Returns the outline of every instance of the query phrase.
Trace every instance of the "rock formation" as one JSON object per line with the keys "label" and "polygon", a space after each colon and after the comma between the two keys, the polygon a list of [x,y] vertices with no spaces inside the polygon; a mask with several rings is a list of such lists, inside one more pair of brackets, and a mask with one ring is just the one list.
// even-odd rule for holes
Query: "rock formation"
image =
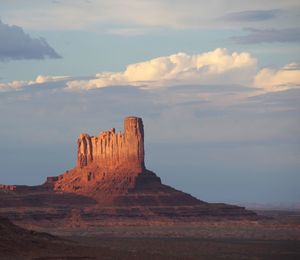
{"label": "rock formation", "polygon": [[127,117],[124,121],[124,133],[116,133],[114,128],[108,131],[102,132],[101,131],[97,137],[90,136],[87,134],[80,134],[78,141],[77,167],[82,168],[90,164],[95,163],[104,170],[112,172],[121,169],[127,171],[140,173],[145,169],[144,162],[144,136],[143,123],[141,118],[133,117]]}
{"label": "rock formation", "polygon": [[41,226],[52,225],[54,220],[57,225],[69,225],[73,222],[77,225],[97,225],[115,221],[125,223],[138,224],[142,221],[150,222],[171,221],[198,221],[205,218],[257,219],[256,214],[241,207],[219,203],[208,203],[197,199],[190,195],[163,184],[156,174],[146,169],[144,161],[144,132],[142,119],[135,117],[126,117],[124,123],[124,133],[116,133],[114,128],[104,132],[100,132],[98,136],[90,136],[85,133],[80,135],[78,141],[77,162],[74,168],[58,176],[48,177],[44,185],[34,186],[0,185],[0,214],[23,224],[33,225],[33,223]]}
{"label": "rock formation", "polygon": [[[81,133],[77,142],[78,146],[77,155],[77,163],[75,168],[55,178],[51,179],[55,191],[73,192],[91,195],[94,197],[102,197],[104,193],[108,194],[125,193],[130,189],[136,188],[137,179],[144,179],[161,184],[160,180],[156,175],[145,169],[144,156],[144,132],[142,119],[135,117],[127,117],[124,121],[124,133],[116,133],[114,128],[108,131],[100,132],[98,136],[90,136],[85,133]],[[46,183],[49,183],[49,178]]]}

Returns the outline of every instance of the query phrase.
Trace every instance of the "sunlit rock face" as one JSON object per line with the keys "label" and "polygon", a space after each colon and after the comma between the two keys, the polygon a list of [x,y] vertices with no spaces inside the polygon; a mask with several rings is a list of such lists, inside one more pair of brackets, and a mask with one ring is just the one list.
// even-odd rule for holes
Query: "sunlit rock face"
{"label": "sunlit rock face", "polygon": [[142,119],[137,117],[126,117],[124,120],[124,133],[116,132],[114,128],[108,131],[100,132],[98,136],[90,136],[85,133],[80,134],[77,142],[78,146],[77,155],[77,163],[75,168],[59,176],[57,181],[54,185],[55,191],[67,191],[81,193],[86,193],[99,195],[99,193],[113,194],[126,192],[130,189],[135,188],[137,183],[141,183],[142,180],[149,182],[161,183],[159,178],[153,173],[146,170],[144,160],[144,132]]}
{"label": "sunlit rock face", "polygon": [[144,162],[144,136],[143,123],[141,118],[133,117],[127,117],[124,121],[124,133],[116,133],[114,128],[108,131],[100,132],[98,136],[90,136],[87,134],[80,134],[78,141],[77,167],[82,168],[92,163],[97,164],[100,168],[112,171],[119,168],[126,169],[137,172],[141,172],[145,169]]}

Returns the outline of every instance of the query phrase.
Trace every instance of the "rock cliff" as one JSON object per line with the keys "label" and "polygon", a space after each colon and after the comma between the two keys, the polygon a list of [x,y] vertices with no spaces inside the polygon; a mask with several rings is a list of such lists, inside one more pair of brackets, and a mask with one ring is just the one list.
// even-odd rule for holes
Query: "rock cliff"
{"label": "rock cliff", "polygon": [[109,171],[113,171],[117,169],[124,169],[139,173],[143,171],[145,167],[144,164],[144,136],[143,123],[141,118],[133,117],[127,117],[124,121],[124,133],[116,133],[114,128],[108,131],[100,132],[98,136],[90,136],[85,133],[79,135],[78,143],[77,167],[82,168],[92,163],[96,164],[100,167]]}
{"label": "rock cliff", "polygon": [[53,183],[55,191],[66,191],[92,195],[96,197],[104,193],[108,194],[123,193],[135,187],[138,180],[143,180],[155,182],[161,184],[160,179],[153,173],[146,170],[144,160],[144,132],[142,119],[137,117],[126,117],[124,121],[124,131],[117,133],[114,128],[108,131],[100,132],[98,136],[90,136],[85,133],[80,134],[77,142],[78,146],[77,155],[77,163],[75,168],[66,172],[58,177]]}
{"label": "rock cliff", "polygon": [[99,133],[96,137],[81,133],[78,140],[77,162],[75,167],[58,176],[48,177],[44,184],[36,186],[12,185],[0,185],[0,210],[3,216],[7,217],[23,225],[35,225],[53,227],[53,223],[59,226],[73,225],[78,226],[93,226],[120,223],[133,225],[179,221],[198,221],[204,218],[257,219],[256,214],[241,207],[219,203],[208,203],[200,200],[190,195],[163,184],[156,174],[146,169],[144,161],[144,132],[142,118],[128,117],[124,120],[124,133],[116,133],[115,129]]}

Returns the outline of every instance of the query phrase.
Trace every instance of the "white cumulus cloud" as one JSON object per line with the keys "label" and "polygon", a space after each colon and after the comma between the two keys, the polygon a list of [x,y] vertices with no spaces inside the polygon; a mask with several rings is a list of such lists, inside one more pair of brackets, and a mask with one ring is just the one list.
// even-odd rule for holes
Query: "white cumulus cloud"
{"label": "white cumulus cloud", "polygon": [[245,52],[238,53],[236,52],[230,53],[227,49],[219,48],[213,51],[204,53],[191,55],[184,53],[179,53],[168,56],[160,57],[147,61],[128,65],[124,71],[120,72],[113,72],[97,73],[95,79],[70,81],[67,84],[67,89],[72,90],[86,90],[96,88],[108,87],[115,85],[130,85],[148,88],[158,86],[169,86],[181,84],[234,84],[247,85],[252,84],[253,76],[256,72],[257,62],[249,53]]}
{"label": "white cumulus cloud", "polygon": [[65,80],[69,78],[68,76],[48,76],[38,75],[35,80],[29,80],[13,81],[6,83],[0,83],[0,92],[5,92],[15,90],[20,90],[27,86],[29,86],[37,84],[42,84],[48,82],[53,82],[58,81]]}
{"label": "white cumulus cloud", "polygon": [[290,63],[281,68],[277,70],[266,68],[263,69],[256,75],[255,80],[255,85],[259,87],[263,88],[268,91],[279,91],[288,89],[296,87],[300,87],[300,66],[296,63]]}
{"label": "white cumulus cloud", "polygon": [[181,52],[173,55],[160,57],[142,62],[128,65],[124,71],[116,72],[100,72],[93,78],[80,80],[65,76],[45,76],[39,75],[33,80],[14,81],[6,83],[0,83],[0,92],[20,90],[32,85],[41,84],[50,82],[63,81],[64,89],[70,91],[83,91],[114,86],[133,86],[139,88],[151,90],[182,85],[182,86],[193,85],[200,88],[215,86],[219,86],[225,89],[231,86],[242,86],[255,88],[260,93],[276,91],[280,91],[300,86],[300,66],[296,63],[291,63],[286,65],[279,69],[265,68],[259,70],[257,61],[250,53],[244,52],[229,52],[227,49],[219,48],[212,51],[193,55]]}

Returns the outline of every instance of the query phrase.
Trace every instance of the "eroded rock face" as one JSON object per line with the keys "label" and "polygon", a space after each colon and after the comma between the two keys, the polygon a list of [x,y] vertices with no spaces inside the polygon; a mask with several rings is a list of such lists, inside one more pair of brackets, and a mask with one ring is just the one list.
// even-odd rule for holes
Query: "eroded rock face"
{"label": "eroded rock face", "polygon": [[98,136],[92,137],[85,133],[80,135],[78,141],[77,167],[82,168],[92,163],[97,164],[100,168],[112,171],[119,168],[126,169],[137,172],[141,172],[145,169],[144,162],[144,136],[143,123],[141,118],[133,117],[127,117],[124,121],[124,133],[116,133],[114,128],[108,131],[100,132]]}
{"label": "eroded rock face", "polygon": [[[124,133],[116,133],[114,128],[108,131],[100,132],[98,136],[90,136],[86,133],[80,134],[78,141],[77,162],[76,167],[60,176],[54,185],[54,189],[58,191],[67,191],[71,192],[95,194],[104,193],[123,193],[135,187],[137,176],[147,172],[144,162],[144,132],[142,119],[137,117],[126,117],[124,121]],[[160,179],[152,174],[147,178],[160,183]]]}

